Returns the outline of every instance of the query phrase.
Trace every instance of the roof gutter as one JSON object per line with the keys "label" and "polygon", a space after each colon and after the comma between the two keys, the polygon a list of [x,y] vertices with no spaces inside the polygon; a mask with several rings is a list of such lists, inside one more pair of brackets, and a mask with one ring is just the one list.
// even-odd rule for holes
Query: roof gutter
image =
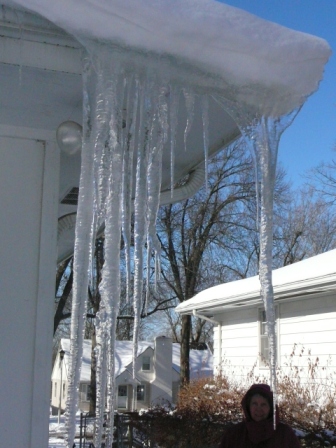
{"label": "roof gutter", "polygon": [[198,318],[203,319],[217,325],[217,333],[218,331],[217,338],[218,345],[217,350],[218,350],[217,357],[218,360],[217,365],[217,375],[220,374],[221,370],[222,362],[222,327],[221,322],[203,315],[199,314],[196,309],[193,309],[193,313],[192,311],[193,316]]}
{"label": "roof gutter", "polygon": [[197,310],[195,309],[193,309],[192,313],[194,317],[200,318],[201,319],[206,320],[212,323],[217,325],[221,323],[217,320],[210,318],[207,316],[197,313]]}

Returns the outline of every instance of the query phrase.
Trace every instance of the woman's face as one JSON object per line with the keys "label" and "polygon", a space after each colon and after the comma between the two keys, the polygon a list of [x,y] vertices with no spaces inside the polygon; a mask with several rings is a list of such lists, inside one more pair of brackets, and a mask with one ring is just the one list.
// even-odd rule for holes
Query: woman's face
{"label": "woman's face", "polygon": [[250,405],[250,413],[252,420],[256,421],[257,422],[267,419],[270,413],[270,406],[267,400],[263,396],[256,394],[251,398]]}

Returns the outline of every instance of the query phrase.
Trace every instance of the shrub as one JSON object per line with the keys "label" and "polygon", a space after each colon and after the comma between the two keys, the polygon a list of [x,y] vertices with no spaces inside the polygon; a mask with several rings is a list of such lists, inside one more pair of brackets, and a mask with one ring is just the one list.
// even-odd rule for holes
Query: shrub
{"label": "shrub", "polygon": [[[265,378],[255,376],[253,367],[239,382],[230,380],[223,372],[215,378],[201,379],[191,382],[180,390],[178,402],[175,409],[169,409],[161,407],[153,408],[140,417],[137,423],[139,430],[146,440],[151,439],[151,447],[170,448],[182,448],[187,447],[208,448],[217,447],[225,426],[242,420],[241,400],[248,387],[255,382],[266,382]],[[308,351],[308,365],[300,366],[300,360],[305,352],[304,348],[298,351],[298,346],[295,346],[284,369],[279,369],[277,373],[278,393],[278,398],[281,420],[293,427],[300,435],[304,447],[336,447],[336,389],[333,376],[327,368],[321,366],[318,358],[313,359]]]}

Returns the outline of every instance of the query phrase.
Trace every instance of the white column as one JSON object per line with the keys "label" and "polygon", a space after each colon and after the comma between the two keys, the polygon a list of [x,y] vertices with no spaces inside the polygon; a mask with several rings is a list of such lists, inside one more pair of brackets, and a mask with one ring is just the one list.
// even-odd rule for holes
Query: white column
{"label": "white column", "polygon": [[6,137],[0,137],[0,208],[1,212],[0,227],[0,349],[1,407],[0,432],[2,445],[30,448],[46,447],[48,443],[48,424],[50,400],[50,386],[55,274],[56,269],[57,214],[59,167],[59,154],[56,145],[29,138]]}

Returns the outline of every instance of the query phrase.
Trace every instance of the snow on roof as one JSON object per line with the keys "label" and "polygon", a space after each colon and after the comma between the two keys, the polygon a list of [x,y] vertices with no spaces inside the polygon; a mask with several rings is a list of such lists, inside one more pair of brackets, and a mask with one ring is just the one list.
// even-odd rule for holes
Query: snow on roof
{"label": "snow on roof", "polygon": [[[210,350],[190,350],[190,371],[191,379],[207,376],[212,376],[213,372],[213,357]],[[116,342],[115,375],[116,377],[122,373],[132,362],[133,341],[117,341]],[[80,382],[87,382],[90,380],[91,370],[91,340],[86,339],[83,343],[83,353]],[[173,343],[172,366],[179,374],[180,371],[180,344]],[[68,368],[70,349],[70,339],[63,339],[61,341],[61,348],[65,351],[64,360],[66,368]],[[154,342],[143,341],[139,341],[138,346],[138,357],[148,348],[154,349]]]}
{"label": "snow on roof", "polygon": [[[190,379],[195,379],[203,377],[208,377],[213,375],[213,355],[209,349],[205,350],[199,350],[191,349],[189,354],[190,356]],[[173,343],[173,368],[180,374],[180,351],[181,349],[180,344],[176,343]]]}
{"label": "snow on roof", "polygon": [[[313,290],[324,288],[330,288],[335,291],[336,289],[336,249],[324,253],[278,269],[273,271],[273,283],[275,299],[291,295],[295,293],[298,294]],[[238,302],[246,301],[260,297],[260,283],[258,275],[246,279],[225,283],[212,287],[200,292],[193,298],[178,305],[176,309],[177,312],[190,314],[194,310],[204,309],[224,305],[228,305]]]}
{"label": "snow on roof", "polygon": [[260,104],[274,112],[274,107],[282,114],[290,111],[304,102],[307,96],[316,90],[322,77],[324,66],[331,53],[330,47],[323,39],[289,29],[274,23],[268,22],[242,10],[213,0],[108,0],[3,0],[4,4],[15,5],[39,14],[76,36],[80,41],[83,36],[104,40],[125,48],[177,58],[176,68],[182,61],[196,66],[206,73],[218,76],[223,80],[228,92],[235,91],[236,100],[252,102],[256,106]]}

